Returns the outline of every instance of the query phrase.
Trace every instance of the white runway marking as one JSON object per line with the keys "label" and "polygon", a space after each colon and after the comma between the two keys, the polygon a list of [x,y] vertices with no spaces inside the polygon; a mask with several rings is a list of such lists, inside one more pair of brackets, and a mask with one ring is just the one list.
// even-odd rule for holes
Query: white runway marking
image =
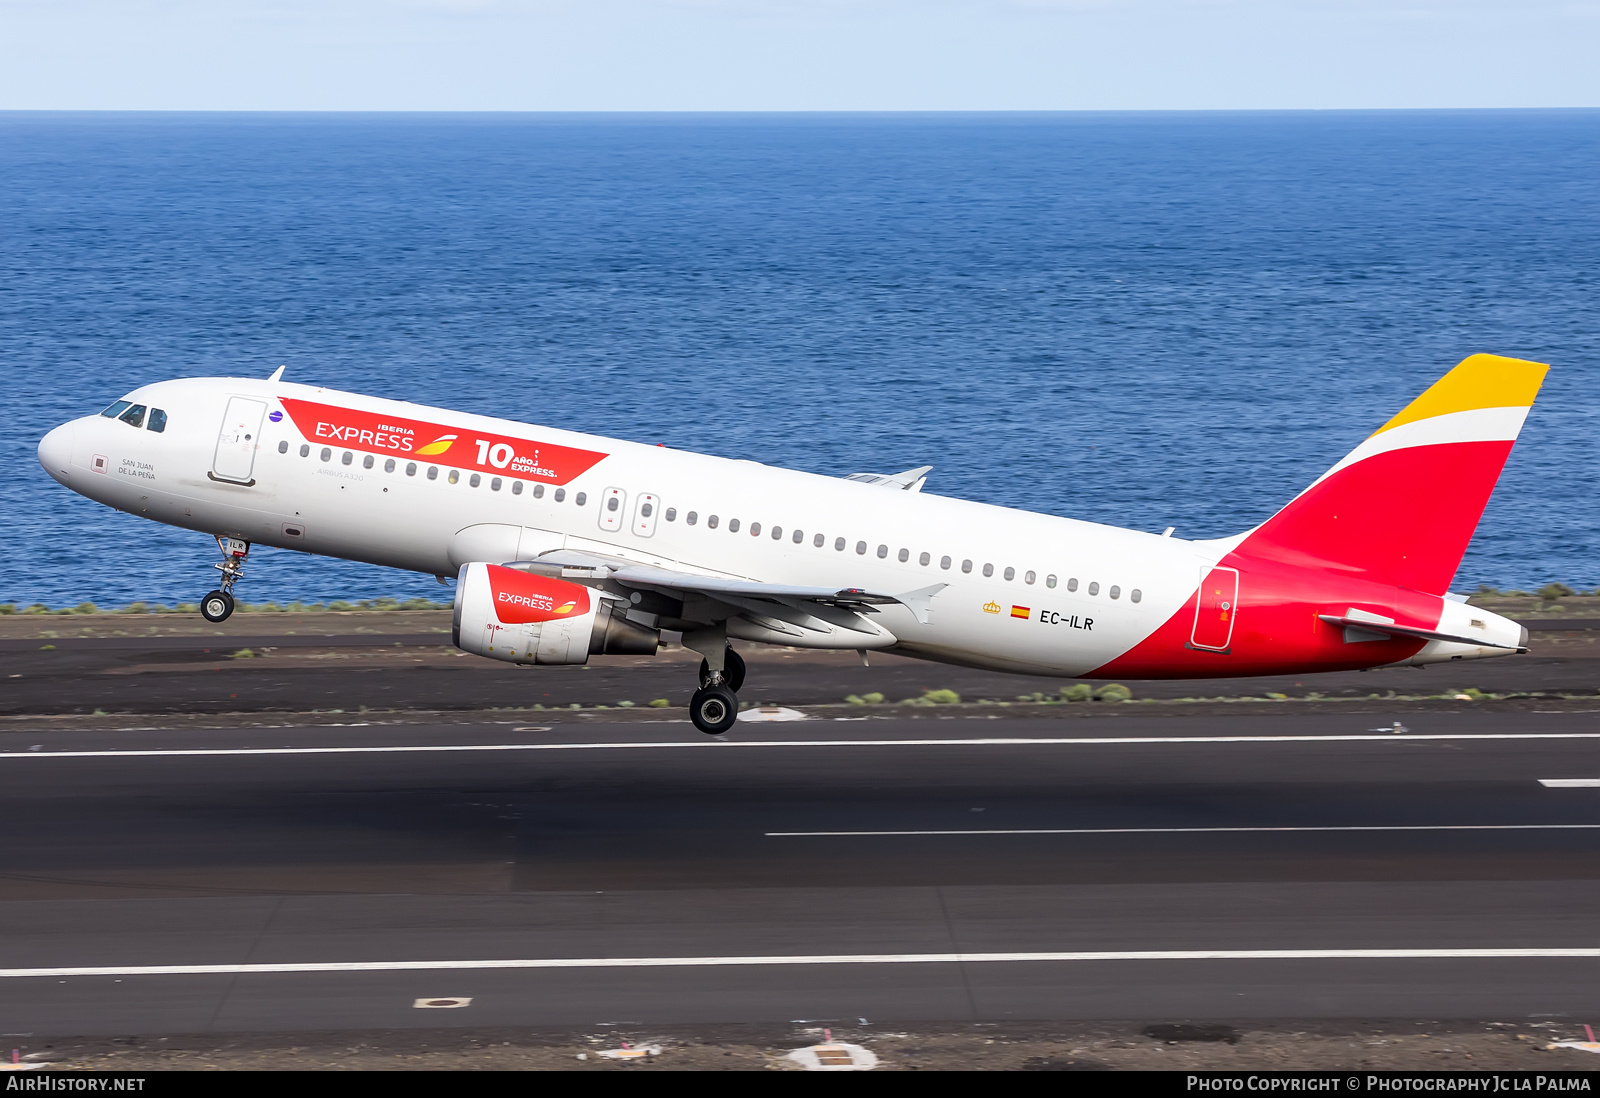
{"label": "white runway marking", "polygon": [[1313,832],[1487,831],[1542,830],[1600,830],[1600,823],[1592,824],[1378,825],[1288,826],[1248,826],[1046,829],[973,829],[767,832],[764,837],[838,837],[1060,835],[1166,834]]}
{"label": "white runway marking", "polygon": [[1179,950],[806,955],[710,956],[273,963],[74,967],[0,969],[0,978],[125,977],[179,975],[249,975],[264,974],[541,969],[594,969],[909,964],[964,964],[1134,961],[1279,960],[1548,959],[1600,959],[1600,947],[1556,948],[1475,948]]}
{"label": "white runway marking", "polygon": [[1497,733],[1408,735],[1399,741],[1390,736],[1365,734],[1254,736],[1047,738],[884,739],[866,740],[741,740],[641,741],[433,745],[333,746],[262,748],[131,749],[0,752],[0,759],[274,756],[365,754],[398,754],[701,749],[705,750],[942,747],[1081,747],[1138,745],[1199,745],[1289,743],[1357,743],[1361,742],[1411,744],[1426,741],[1579,740],[1600,739],[1600,732],[1578,733]]}
{"label": "white runway marking", "polygon": [[1581,778],[1579,779],[1540,779],[1540,785],[1551,788],[1593,788],[1600,787],[1600,778]]}

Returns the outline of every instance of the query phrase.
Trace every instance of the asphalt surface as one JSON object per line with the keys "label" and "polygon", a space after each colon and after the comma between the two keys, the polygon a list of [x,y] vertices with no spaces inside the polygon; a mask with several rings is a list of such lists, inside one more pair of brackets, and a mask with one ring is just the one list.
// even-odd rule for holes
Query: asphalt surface
{"label": "asphalt surface", "polygon": [[[448,633],[254,633],[270,625],[243,614],[218,636],[0,637],[0,716],[105,712],[145,714],[391,710],[457,711],[649,702],[660,698],[684,706],[696,684],[697,655],[670,647],[654,657],[600,657],[586,665],[524,668],[474,657],[450,647]],[[1320,675],[1129,682],[1137,697],[1157,699],[1286,695],[1359,699],[1433,694],[1472,687],[1489,693],[1600,696],[1600,633],[1586,621],[1536,621],[1531,653],[1427,668],[1390,668]],[[929,690],[953,690],[964,698],[1008,700],[1038,692],[1053,698],[1068,680],[1010,675],[874,653],[864,666],[855,652],[809,652],[747,645],[750,674],[741,696],[750,702],[795,705],[839,704],[852,695],[881,694],[891,702],[919,696]]]}
{"label": "asphalt surface", "polygon": [[[1600,949],[1600,788],[1550,788],[1541,779],[1600,778],[1600,723],[1593,712],[1407,712],[1403,735],[1369,714],[1282,709],[1266,713],[994,720],[973,712],[742,725],[721,743],[679,721],[608,723],[603,714],[433,724],[284,720],[277,727],[167,728],[160,719],[95,730],[67,720],[9,721],[0,736],[0,1025],[6,1034],[140,1034],[496,1026],[1058,1019],[1579,1018],[1592,1009],[1600,956],[1506,956],[1506,949]],[[415,1007],[439,997],[471,998],[464,1008]],[[1231,955],[1151,957],[1152,950]]]}

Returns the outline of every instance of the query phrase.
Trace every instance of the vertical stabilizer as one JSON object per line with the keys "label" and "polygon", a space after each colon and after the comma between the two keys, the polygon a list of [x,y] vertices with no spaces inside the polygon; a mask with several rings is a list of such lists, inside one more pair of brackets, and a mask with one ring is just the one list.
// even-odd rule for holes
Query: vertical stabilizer
{"label": "vertical stabilizer", "polygon": [[1480,353],[1464,360],[1242,542],[1235,551],[1241,556],[1330,571],[1422,592],[1443,594],[1453,577],[1548,369],[1547,365]]}

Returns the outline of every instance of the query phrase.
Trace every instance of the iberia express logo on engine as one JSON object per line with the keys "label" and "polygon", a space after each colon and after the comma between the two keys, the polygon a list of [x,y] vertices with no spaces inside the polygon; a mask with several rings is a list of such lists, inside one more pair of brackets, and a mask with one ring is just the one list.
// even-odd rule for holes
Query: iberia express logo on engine
{"label": "iberia express logo on engine", "polygon": [[286,397],[280,401],[303,436],[309,441],[387,456],[423,458],[436,464],[561,485],[566,484],[602,460],[607,454],[393,416],[370,413]]}
{"label": "iberia express logo on engine", "polygon": [[486,569],[496,617],[503,624],[535,623],[565,618],[583,618],[590,610],[590,593],[587,587],[558,579],[528,573],[491,564]]}

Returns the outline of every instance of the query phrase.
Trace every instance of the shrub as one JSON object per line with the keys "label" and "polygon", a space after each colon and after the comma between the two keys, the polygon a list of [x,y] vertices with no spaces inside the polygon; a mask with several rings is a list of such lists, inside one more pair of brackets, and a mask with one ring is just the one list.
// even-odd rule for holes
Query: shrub
{"label": "shrub", "polygon": [[649,707],[656,708],[666,708],[670,707],[670,700],[663,698],[659,698],[653,700],[648,703]]}
{"label": "shrub", "polygon": [[1539,589],[1538,594],[1545,602],[1553,602],[1565,597],[1571,597],[1576,593],[1573,589],[1562,583],[1550,583]]}
{"label": "shrub", "polygon": [[249,659],[255,657],[255,653],[250,648],[245,648],[237,651],[232,654],[232,659]]}
{"label": "shrub", "polygon": [[852,694],[848,696],[844,699],[847,704],[856,705],[862,705],[866,704],[865,700],[860,696]]}
{"label": "shrub", "polygon": [[934,705],[960,704],[961,698],[957,692],[947,689],[927,690],[922,698],[927,702]]}
{"label": "shrub", "polygon": [[1122,684],[1108,684],[1095,691],[1093,695],[1094,700],[1101,701],[1121,702],[1130,700],[1132,696],[1131,690]]}
{"label": "shrub", "polygon": [[73,608],[70,612],[77,614],[92,614],[96,613],[98,609],[94,603],[90,602],[84,602]]}
{"label": "shrub", "polygon": [[15,603],[0,604],[0,615],[13,615],[17,613],[17,607]]}
{"label": "shrub", "polygon": [[1093,689],[1088,683],[1077,683],[1060,689],[1060,698],[1066,702],[1077,702],[1090,700],[1094,693]]}
{"label": "shrub", "polygon": [[50,612],[48,607],[41,603],[34,603],[22,609],[19,613],[26,614],[46,614]]}
{"label": "shrub", "polygon": [[862,702],[869,705],[875,705],[882,704],[885,700],[885,696],[879,692],[871,692],[862,696]]}

